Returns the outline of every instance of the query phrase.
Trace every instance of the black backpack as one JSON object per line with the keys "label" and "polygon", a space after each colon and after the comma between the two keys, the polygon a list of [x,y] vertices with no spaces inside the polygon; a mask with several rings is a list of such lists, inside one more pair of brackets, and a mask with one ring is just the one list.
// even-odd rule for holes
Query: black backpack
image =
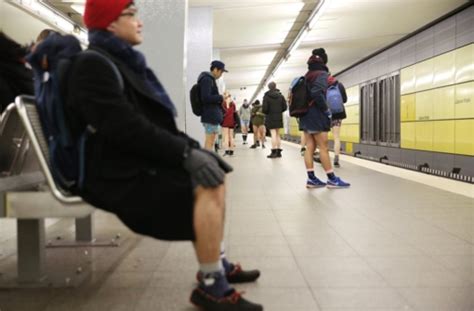
{"label": "black backpack", "polygon": [[297,78],[293,81],[292,86],[290,90],[289,107],[289,112],[290,116],[295,117],[301,117],[305,115],[308,111],[309,107],[309,98],[307,89],[306,78],[302,76]]}
{"label": "black backpack", "polygon": [[71,130],[72,120],[67,120],[65,108],[65,97],[67,93],[67,85],[70,70],[74,62],[80,57],[99,57],[109,64],[116,75],[121,88],[123,90],[123,79],[114,63],[100,53],[92,50],[82,51],[79,40],[70,35],[63,36],[58,34],[52,34],[43,41],[32,54],[28,55],[28,61],[32,65],[35,76],[35,89],[36,105],[43,130],[47,139],[50,156],[50,167],[54,180],[62,189],[75,193],[81,188],[84,177],[85,146],[89,136],[94,135],[96,131],[91,125],[85,125],[79,138],[74,136]]}
{"label": "black backpack", "polygon": [[194,84],[190,91],[190,97],[191,105],[193,113],[197,116],[201,116],[202,114],[203,107],[200,94],[200,87],[199,83],[195,83],[197,84]]}

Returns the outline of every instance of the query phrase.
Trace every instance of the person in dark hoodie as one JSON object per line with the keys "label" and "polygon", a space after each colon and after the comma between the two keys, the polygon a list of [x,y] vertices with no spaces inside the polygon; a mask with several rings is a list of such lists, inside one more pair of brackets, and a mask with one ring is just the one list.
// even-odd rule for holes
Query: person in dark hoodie
{"label": "person in dark hoodie", "polygon": [[[310,106],[308,112],[300,118],[300,125],[305,133],[306,139],[306,150],[304,158],[308,176],[306,188],[315,188],[327,186],[329,188],[346,188],[351,185],[343,181],[334,174],[329,155],[328,144],[328,135],[331,125],[331,112],[326,101],[326,93],[328,86],[329,70],[326,65],[328,61],[328,56],[323,48],[313,49],[311,56],[308,61],[308,71],[305,76],[310,100]],[[317,145],[320,151],[320,160],[323,167],[326,172],[328,179],[327,184],[317,178],[314,173],[314,166],[313,155]]]}
{"label": "person in dark hoodie", "polygon": [[269,90],[265,94],[263,100],[262,112],[266,115],[265,120],[265,125],[270,131],[272,141],[272,145],[271,154],[266,157],[268,158],[277,158],[281,157],[281,141],[279,132],[282,127],[283,129],[283,117],[282,113],[287,109],[287,104],[285,98],[277,88],[275,82],[270,82],[268,85]]}
{"label": "person in dark hoodie", "polygon": [[219,132],[219,127],[223,120],[223,112],[221,106],[224,100],[224,98],[219,92],[216,81],[218,79],[227,71],[223,62],[216,60],[211,63],[210,72],[202,72],[198,78],[198,83],[200,87],[201,102],[203,103],[203,109],[201,117],[201,121],[205,130],[205,143],[204,147],[208,150],[213,150],[214,143]]}
{"label": "person in dark hoodie", "polygon": [[9,37],[4,33],[0,31],[0,114],[4,111],[9,104],[13,102],[16,96],[21,95],[34,95],[33,76],[32,71],[25,66],[25,56],[28,52],[27,47],[22,46]]}
{"label": "person in dark hoodie", "polygon": [[[89,48],[99,52],[102,56],[92,53],[80,53],[71,66],[67,83],[66,109],[74,136],[79,136],[86,128],[95,129],[85,143],[85,178],[79,194],[92,205],[114,213],[133,231],[159,239],[193,241],[199,266],[197,277],[198,285],[191,293],[191,302],[203,310],[226,311],[262,311],[263,307],[245,299],[228,284],[234,282],[247,282],[256,280],[261,273],[257,270],[244,272],[238,264],[231,264],[221,253],[225,208],[225,174],[233,169],[216,154],[201,148],[197,142],[178,130],[175,120],[176,108],[160,82],[147,64],[144,55],[133,47],[143,42],[142,31],[143,25],[138,16],[137,8],[131,0],[86,0],[84,22],[89,31]],[[35,53],[42,56],[42,51],[54,37],[48,38],[38,46]],[[115,69],[119,72],[123,79],[122,85]]]}

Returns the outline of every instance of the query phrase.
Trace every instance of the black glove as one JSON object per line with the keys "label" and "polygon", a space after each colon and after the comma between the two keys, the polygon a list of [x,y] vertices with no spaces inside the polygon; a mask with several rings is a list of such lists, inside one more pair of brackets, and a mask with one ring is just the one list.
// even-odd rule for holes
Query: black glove
{"label": "black glove", "polygon": [[199,186],[206,188],[214,188],[224,183],[225,172],[220,168],[217,160],[201,149],[190,148],[185,151],[185,159],[183,165],[186,171],[190,172],[191,179],[194,187]]}
{"label": "black glove", "polygon": [[219,166],[225,173],[229,173],[233,171],[233,167],[223,160],[221,156],[220,156],[216,153],[208,150],[206,149],[200,149],[210,155],[217,160]]}

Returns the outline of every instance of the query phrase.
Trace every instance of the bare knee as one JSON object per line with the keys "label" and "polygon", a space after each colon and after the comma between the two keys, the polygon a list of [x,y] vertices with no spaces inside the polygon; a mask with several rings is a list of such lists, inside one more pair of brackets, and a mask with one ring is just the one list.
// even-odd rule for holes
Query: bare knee
{"label": "bare knee", "polygon": [[225,183],[215,188],[208,188],[198,187],[196,190],[196,205],[205,209],[216,209],[223,212],[225,204]]}

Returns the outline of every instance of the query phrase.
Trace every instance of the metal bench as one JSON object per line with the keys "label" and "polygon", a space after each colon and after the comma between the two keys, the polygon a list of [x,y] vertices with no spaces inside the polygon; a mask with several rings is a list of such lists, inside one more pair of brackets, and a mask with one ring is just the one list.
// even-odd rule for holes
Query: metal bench
{"label": "metal bench", "polygon": [[[87,204],[79,197],[71,195],[56,186],[50,170],[48,145],[44,136],[35,104],[34,97],[26,96],[18,96],[14,104],[10,105],[0,119],[0,135],[7,145],[0,145],[2,153],[14,153],[6,156],[4,163],[8,162],[11,170],[4,170],[0,180],[0,217],[16,218],[18,223],[17,229],[18,251],[18,279],[20,283],[35,283],[40,282],[44,279],[45,237],[45,218],[76,218],[76,241],[83,242],[93,242],[93,207]],[[23,168],[29,164],[29,154],[34,154],[41,171],[24,172]],[[38,191],[38,187],[46,182],[49,191]],[[8,150],[8,141],[16,145],[17,151],[15,148]],[[15,111],[23,127],[18,127],[18,121],[14,116]],[[8,134],[7,128],[12,129]],[[16,123],[12,126],[7,123]],[[18,135],[23,138],[18,140]],[[29,152],[31,147],[33,152]]]}

